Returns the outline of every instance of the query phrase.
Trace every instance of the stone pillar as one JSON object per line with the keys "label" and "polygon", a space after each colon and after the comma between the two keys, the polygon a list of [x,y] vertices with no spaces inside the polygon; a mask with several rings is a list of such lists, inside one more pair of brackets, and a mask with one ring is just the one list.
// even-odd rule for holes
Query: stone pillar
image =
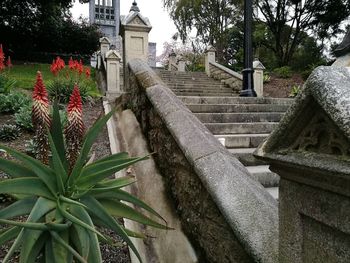
{"label": "stone pillar", "polygon": [[264,65],[260,62],[258,58],[257,57],[253,63],[254,75],[253,74],[254,80],[254,88],[257,95],[257,97],[263,97],[263,87],[264,69],[265,69]]}
{"label": "stone pillar", "polygon": [[349,120],[350,100],[349,88],[350,84],[349,69],[340,67],[319,67],[310,75],[301,92],[278,126],[266,141],[261,144],[255,153],[257,157],[270,162],[270,169],[279,174],[281,178],[279,188],[279,251],[280,255],[279,262],[288,263],[320,262],[324,263],[343,262],[349,262],[350,256],[350,128]]}
{"label": "stone pillar", "polygon": [[172,51],[169,55],[169,60],[168,71],[172,71],[173,69],[173,67],[172,66],[177,64],[176,58],[176,54],[173,49]]}
{"label": "stone pillar", "polygon": [[107,37],[104,37],[100,38],[100,50],[102,58],[104,58],[106,53],[109,51],[111,42],[110,41]]}
{"label": "stone pillar", "polygon": [[209,62],[215,62],[215,55],[216,49],[213,47],[211,46],[206,50],[205,55],[205,70],[207,75],[210,76],[210,67]]}
{"label": "stone pillar", "polygon": [[101,55],[101,51],[97,51],[96,54],[96,59],[97,57],[96,62],[96,68],[99,69],[101,68],[102,61],[100,60],[102,60]]}
{"label": "stone pillar", "polygon": [[178,63],[178,71],[183,72],[187,71],[186,70],[185,68],[186,64],[184,59],[182,58],[181,57]]}
{"label": "stone pillar", "polygon": [[122,59],[121,58],[119,54],[116,50],[111,50],[106,53],[105,57],[106,65],[107,86],[107,96],[111,96],[114,98],[119,95],[120,95],[122,91],[120,85],[120,64]]}
{"label": "stone pillar", "polygon": [[123,51],[124,73],[124,79],[126,80],[124,85],[127,90],[128,88],[128,62],[133,59],[138,58],[148,62],[148,50],[149,42],[148,37],[149,33],[152,28],[148,18],[142,16],[136,2],[134,2],[129,14],[121,17],[121,33],[123,40]]}

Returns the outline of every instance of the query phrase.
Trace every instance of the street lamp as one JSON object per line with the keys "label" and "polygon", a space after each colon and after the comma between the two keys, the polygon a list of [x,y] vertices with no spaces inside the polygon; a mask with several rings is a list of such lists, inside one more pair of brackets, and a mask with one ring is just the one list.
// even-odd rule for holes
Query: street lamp
{"label": "street lamp", "polygon": [[244,69],[242,70],[243,78],[243,86],[239,96],[244,97],[257,97],[254,87],[253,75],[254,71],[253,67],[252,34],[252,12],[253,14],[252,0],[245,0],[244,3]]}

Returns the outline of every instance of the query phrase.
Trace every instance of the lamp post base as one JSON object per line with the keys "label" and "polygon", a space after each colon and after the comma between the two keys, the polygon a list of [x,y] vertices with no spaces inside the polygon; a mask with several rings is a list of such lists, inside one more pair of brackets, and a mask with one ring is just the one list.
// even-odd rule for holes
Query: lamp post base
{"label": "lamp post base", "polygon": [[240,97],[257,97],[257,95],[254,89],[254,82],[253,77],[254,69],[251,68],[247,68],[242,70],[243,80],[243,88],[240,92]]}

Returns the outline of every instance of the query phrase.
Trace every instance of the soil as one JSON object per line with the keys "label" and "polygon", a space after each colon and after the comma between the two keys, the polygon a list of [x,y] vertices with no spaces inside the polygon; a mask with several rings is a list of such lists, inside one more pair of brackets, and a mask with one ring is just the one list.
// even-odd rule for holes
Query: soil
{"label": "soil", "polygon": [[[127,245],[122,241],[120,237],[113,232],[108,230],[98,229],[103,233],[107,235],[115,241],[115,243],[124,244],[120,247],[114,247],[107,244],[101,244],[101,250],[103,261],[105,263],[131,263]],[[103,114],[103,110],[101,101],[86,103],[84,106],[84,122],[87,129],[92,126],[92,125],[101,114]],[[92,148],[92,152],[95,152],[96,159],[99,159],[104,156],[111,154],[106,126],[99,135]],[[25,141],[30,140],[34,135],[23,131],[21,135],[17,140],[9,142],[0,142],[3,144],[24,152],[25,150]],[[0,114],[0,125],[7,123],[14,123],[13,115],[8,115]],[[0,247],[0,259],[4,258],[11,244],[8,243],[6,246]],[[3,199],[0,197],[0,208],[9,204],[9,200]],[[15,254],[9,262],[14,263],[18,263],[18,258]],[[2,173],[0,173],[0,178],[6,176]]]}
{"label": "soil", "polygon": [[302,87],[303,83],[304,85],[304,81],[302,78],[300,74],[293,74],[291,78],[278,78],[275,74],[271,73],[270,76],[271,78],[269,82],[265,83],[264,84],[264,97],[285,98],[289,97],[289,95],[291,92],[293,86],[298,86]]}

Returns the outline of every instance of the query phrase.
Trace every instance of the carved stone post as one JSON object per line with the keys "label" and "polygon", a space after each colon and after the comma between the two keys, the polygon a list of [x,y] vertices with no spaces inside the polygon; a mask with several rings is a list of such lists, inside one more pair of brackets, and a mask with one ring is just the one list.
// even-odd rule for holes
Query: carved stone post
{"label": "carved stone post", "polygon": [[183,72],[187,71],[186,70],[185,68],[186,64],[184,59],[182,58],[181,57],[178,63],[178,71]]}
{"label": "carved stone post", "polygon": [[149,42],[148,37],[149,33],[152,28],[148,18],[142,16],[136,2],[134,2],[129,14],[121,17],[121,33],[123,40],[123,51],[124,73],[125,85],[126,91],[128,88],[128,62],[133,59],[138,58],[148,62],[148,50]]}
{"label": "carved stone post", "polygon": [[257,97],[263,97],[263,86],[264,70],[265,68],[263,64],[256,58],[254,62],[253,61],[254,76],[253,74],[254,80],[254,88],[257,95]]}
{"label": "carved stone post", "polygon": [[279,235],[280,253],[279,262],[288,263],[319,262],[325,263],[342,262],[349,262],[350,254],[350,124],[349,120],[350,106],[350,95],[349,91],[350,81],[350,76],[348,68],[324,67],[319,67],[311,74],[302,91],[283,119],[278,127],[271,135],[256,151],[256,156],[270,162],[270,169],[279,174],[281,178],[279,188],[279,216],[280,222]]}
{"label": "carved stone post", "polygon": [[106,53],[109,51],[111,42],[109,40],[107,37],[102,37],[100,40],[100,50],[102,58],[104,58]]}
{"label": "carved stone post", "polygon": [[119,54],[116,50],[111,50],[106,53],[105,58],[106,62],[107,82],[107,95],[111,96],[114,98],[121,94],[122,91],[120,85],[120,68],[121,58]]}
{"label": "carved stone post", "polygon": [[210,62],[215,62],[215,55],[216,49],[213,47],[211,46],[206,50],[205,55],[205,70],[207,75],[210,76]]}
{"label": "carved stone post", "polygon": [[178,64],[176,62],[176,54],[173,49],[172,51],[169,55],[169,60],[168,71],[172,71],[173,69],[173,65],[174,65]]}

